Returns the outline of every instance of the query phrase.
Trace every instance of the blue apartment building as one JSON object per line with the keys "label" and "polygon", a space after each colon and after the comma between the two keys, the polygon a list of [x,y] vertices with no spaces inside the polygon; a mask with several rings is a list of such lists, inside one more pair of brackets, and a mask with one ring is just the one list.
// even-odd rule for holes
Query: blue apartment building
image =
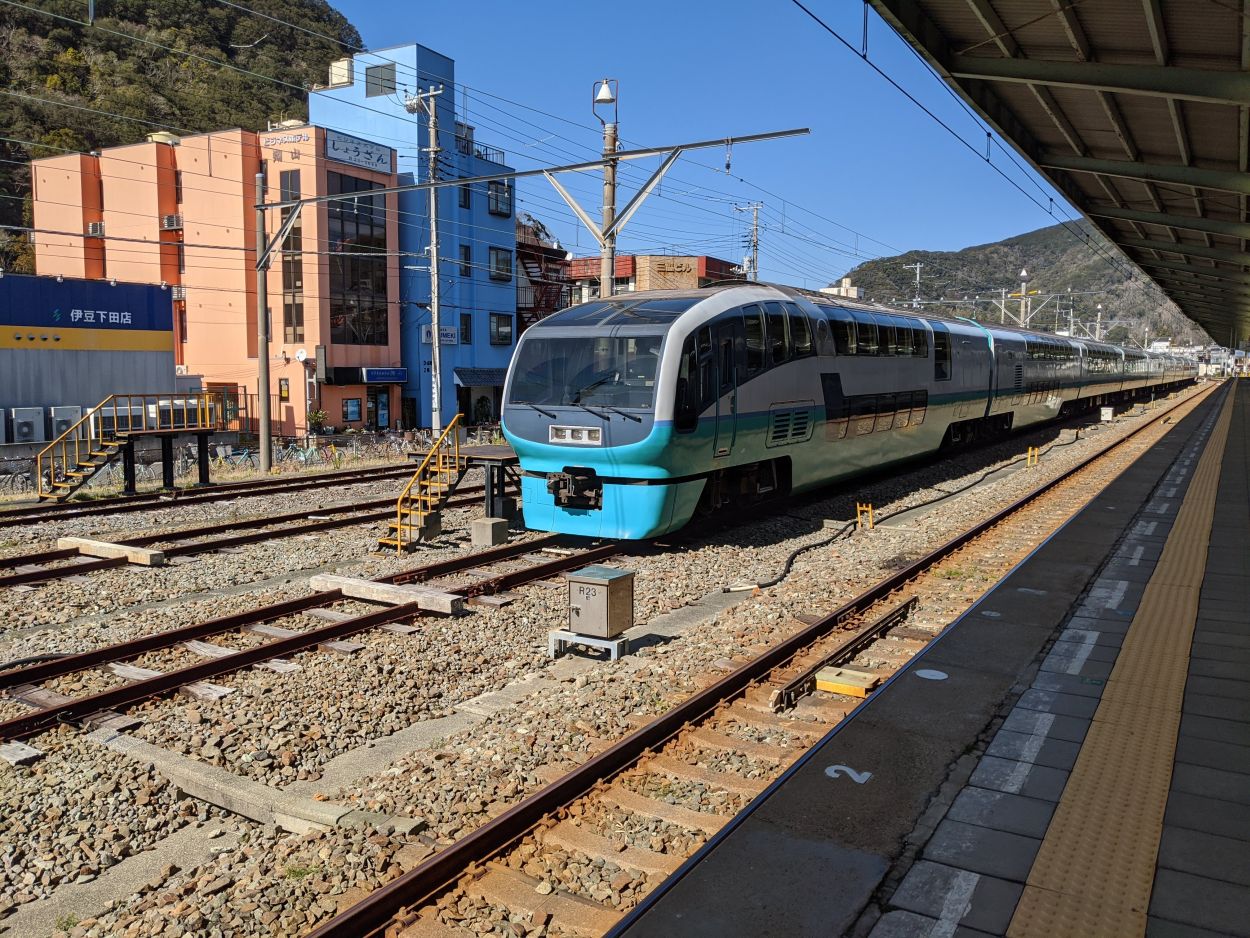
{"label": "blue apartment building", "polygon": [[[497,420],[504,376],[516,342],[516,244],[513,182],[505,180],[436,189],[439,202],[442,425],[459,411],[469,424]],[[419,44],[360,53],[331,64],[329,85],[309,92],[309,122],[395,148],[400,185],[428,181],[428,115],[411,107],[411,97],[434,86],[444,90],[436,99],[440,144],[439,179],[462,178],[510,171],[502,151],[475,142],[473,129],[456,114],[455,61]],[[407,371],[398,423],[406,428],[431,426],[431,374],[429,190],[399,194],[400,304],[402,359]]]}

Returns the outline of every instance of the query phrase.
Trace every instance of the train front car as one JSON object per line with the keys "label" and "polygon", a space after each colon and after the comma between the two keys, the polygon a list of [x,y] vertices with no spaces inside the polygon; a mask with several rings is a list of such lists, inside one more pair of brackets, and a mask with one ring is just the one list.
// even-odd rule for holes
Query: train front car
{"label": "train front car", "polygon": [[503,432],[521,461],[523,510],[527,528],[587,536],[638,539],[660,535],[683,525],[695,510],[704,482],[696,467],[684,465],[685,448],[673,446],[673,400],[681,341],[668,342],[669,333],[680,316],[699,303],[715,304],[716,291],[633,293],[576,306],[543,319],[524,332],[509,369],[502,416]]}

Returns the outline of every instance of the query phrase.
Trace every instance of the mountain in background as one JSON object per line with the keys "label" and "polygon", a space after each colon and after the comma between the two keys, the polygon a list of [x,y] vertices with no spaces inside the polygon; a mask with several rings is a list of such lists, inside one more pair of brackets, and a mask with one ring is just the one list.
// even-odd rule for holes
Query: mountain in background
{"label": "mountain in background", "polygon": [[[954,301],[949,305],[927,308],[988,321],[999,321],[1002,292],[1018,292],[1020,269],[1029,270],[1028,289],[1041,291],[1032,304],[1038,312],[1031,325],[1041,330],[1068,329],[1068,296],[1059,297],[1040,307],[1045,294],[1072,292],[1071,302],[1077,322],[1093,329],[1099,302],[1103,308],[1104,338],[1117,343],[1172,338],[1175,344],[1206,344],[1210,339],[1094,229],[1082,221],[1040,229],[991,244],[980,245],[953,252],[911,251],[897,256],[867,261],[847,273],[853,285],[865,289],[865,297],[882,303],[909,304],[916,293],[915,270],[906,266],[921,263],[920,299]],[[1009,310],[1019,312],[1019,300],[1007,300]]]}
{"label": "mountain in background", "polygon": [[[2,225],[30,225],[30,172],[26,163],[29,159],[138,142],[159,129],[184,134],[237,127],[260,130],[270,121],[307,118],[306,88],[325,79],[329,63],[362,46],[358,31],[324,0],[248,0],[246,10],[213,0],[96,0],[94,26],[82,23],[87,4],[78,0],[45,0],[43,14],[7,5],[0,9],[0,215]],[[0,262],[6,269],[31,271],[31,258],[24,237],[0,234]],[[265,15],[294,24],[298,30],[267,19]]]}

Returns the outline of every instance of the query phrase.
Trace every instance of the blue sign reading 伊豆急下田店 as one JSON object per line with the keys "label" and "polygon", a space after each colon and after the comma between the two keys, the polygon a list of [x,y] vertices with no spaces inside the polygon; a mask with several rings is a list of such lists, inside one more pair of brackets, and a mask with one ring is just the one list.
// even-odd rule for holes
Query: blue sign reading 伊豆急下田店
{"label": "blue sign reading \u4f0a\u8c46\u6025\u4e0b\u7530\u5e97", "polygon": [[390,148],[333,130],[325,130],[325,157],[329,159],[384,173],[391,172],[391,153]]}
{"label": "blue sign reading \u4f0a\u8c46\u6025\u4e0b\u7530\u5e97", "polygon": [[20,326],[42,328],[167,331],[172,329],[172,293],[155,285],[119,283],[113,286],[110,281],[66,279],[58,282],[55,278],[6,274],[0,281],[0,326]]}
{"label": "blue sign reading \u4f0a\u8c46\u6025\u4e0b\u7530\u5e97", "polygon": [[390,368],[362,368],[363,383],[407,383],[407,367],[392,367]]}

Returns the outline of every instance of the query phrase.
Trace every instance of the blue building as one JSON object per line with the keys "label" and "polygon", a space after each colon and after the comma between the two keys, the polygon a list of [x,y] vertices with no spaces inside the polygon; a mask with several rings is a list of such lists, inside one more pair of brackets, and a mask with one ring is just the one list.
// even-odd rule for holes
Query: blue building
{"label": "blue building", "polygon": [[[437,189],[440,239],[442,415],[444,425],[459,409],[470,423],[497,420],[505,372],[516,342],[516,310],[514,192],[511,180]],[[309,97],[310,122],[395,147],[400,185],[428,181],[428,117],[411,104],[413,95],[441,85],[444,91],[436,99],[440,144],[439,179],[459,178],[508,172],[502,151],[475,142],[474,129],[456,115],[454,61],[422,46],[414,44],[354,55],[331,65],[329,86],[312,90]],[[403,390],[402,426],[431,426],[431,357],[429,244],[429,190],[401,193],[399,200],[400,285],[402,356],[410,378]]]}

